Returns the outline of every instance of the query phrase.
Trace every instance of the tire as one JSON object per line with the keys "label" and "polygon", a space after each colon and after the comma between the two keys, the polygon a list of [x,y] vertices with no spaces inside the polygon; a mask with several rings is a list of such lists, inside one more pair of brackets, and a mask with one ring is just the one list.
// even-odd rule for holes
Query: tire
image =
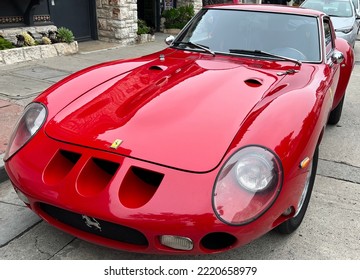
{"label": "tire", "polygon": [[342,110],[345,97],[345,94],[337,106],[331,111],[330,116],[329,114],[328,124],[332,125],[336,125],[340,120],[342,114]]}
{"label": "tire", "polygon": [[307,210],[316,176],[319,151],[317,146],[311,164],[311,170],[309,174],[305,183],[303,193],[299,202],[299,206],[297,212],[293,217],[279,225],[276,229],[279,233],[286,234],[290,234],[294,232],[301,224]]}

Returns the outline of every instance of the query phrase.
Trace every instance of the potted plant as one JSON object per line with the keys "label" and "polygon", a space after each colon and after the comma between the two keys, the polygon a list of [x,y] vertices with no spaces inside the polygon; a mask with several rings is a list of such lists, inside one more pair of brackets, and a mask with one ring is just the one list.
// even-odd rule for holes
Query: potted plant
{"label": "potted plant", "polygon": [[195,14],[193,5],[185,5],[187,6],[183,6],[176,8],[172,8],[164,11],[162,15],[163,18],[165,19],[164,24],[166,30],[164,30],[165,33],[176,34],[181,30],[194,15]]}
{"label": "potted plant", "polygon": [[137,41],[139,43],[143,43],[155,40],[154,35],[155,37],[153,28],[149,27],[144,20],[139,19],[137,23],[138,25],[137,36],[138,34]]}

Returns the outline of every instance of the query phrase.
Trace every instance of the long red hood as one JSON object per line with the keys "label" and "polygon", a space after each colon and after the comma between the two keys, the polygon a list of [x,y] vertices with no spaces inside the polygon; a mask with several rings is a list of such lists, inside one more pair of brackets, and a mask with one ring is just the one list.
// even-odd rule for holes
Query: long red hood
{"label": "long red hood", "polygon": [[[139,67],[108,80],[85,93],[79,93],[79,97],[60,111],[46,126],[46,132],[50,137],[66,142],[116,153],[163,165],[185,170],[204,172],[214,168],[219,164],[245,117],[279,78],[274,70],[267,70],[243,64],[239,61],[220,60],[209,56],[187,56],[183,54],[181,57],[168,56],[163,59],[155,59]],[[123,140],[117,150],[110,147],[116,139]]]}

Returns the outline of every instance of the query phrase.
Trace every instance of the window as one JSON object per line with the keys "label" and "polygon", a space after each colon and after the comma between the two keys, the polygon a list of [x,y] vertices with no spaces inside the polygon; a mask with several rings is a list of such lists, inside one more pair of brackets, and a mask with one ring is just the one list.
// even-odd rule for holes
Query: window
{"label": "window", "polygon": [[325,39],[326,55],[328,56],[331,52],[333,48],[333,40],[332,36],[331,27],[329,20],[330,19],[324,19],[324,27]]}

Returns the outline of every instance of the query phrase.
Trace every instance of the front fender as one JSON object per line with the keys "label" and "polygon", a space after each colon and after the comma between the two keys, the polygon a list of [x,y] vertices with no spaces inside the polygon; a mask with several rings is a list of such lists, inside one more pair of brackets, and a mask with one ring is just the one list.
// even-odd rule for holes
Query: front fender
{"label": "front fender", "polygon": [[307,157],[312,159],[327,120],[328,113],[331,107],[331,96],[324,93],[320,87],[316,91],[312,88],[302,88],[288,92],[289,84],[288,88],[284,88],[282,93],[279,93],[268,101],[265,99],[260,103],[256,107],[244,122],[232,145],[231,155],[241,147],[249,145],[260,145],[268,148],[274,151],[278,156],[282,162],[284,178],[284,182],[282,190],[278,198],[278,203],[274,203],[275,210],[280,216],[287,207],[297,205],[302,192],[308,170],[300,168],[300,163]]}

